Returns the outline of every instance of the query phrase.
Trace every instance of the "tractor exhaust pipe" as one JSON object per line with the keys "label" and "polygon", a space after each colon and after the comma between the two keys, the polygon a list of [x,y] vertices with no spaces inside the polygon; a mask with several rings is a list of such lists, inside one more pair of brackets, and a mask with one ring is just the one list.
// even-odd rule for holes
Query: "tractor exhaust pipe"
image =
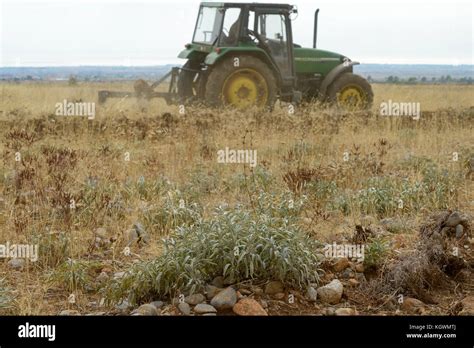
{"label": "tractor exhaust pipe", "polygon": [[314,23],[314,31],[313,42],[313,46],[314,50],[316,48],[317,40],[317,36],[318,22],[318,18],[319,10],[318,8],[315,12]]}

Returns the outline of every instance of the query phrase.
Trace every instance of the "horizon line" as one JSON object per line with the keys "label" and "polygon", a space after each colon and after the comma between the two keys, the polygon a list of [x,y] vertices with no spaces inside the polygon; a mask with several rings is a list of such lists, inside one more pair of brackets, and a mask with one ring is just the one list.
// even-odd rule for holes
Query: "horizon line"
{"label": "horizon line", "polygon": [[[158,67],[162,66],[180,65],[176,63],[164,63],[162,64],[131,65],[111,64],[104,65],[102,64],[89,64],[67,65],[32,65],[16,66],[14,65],[0,66],[0,69],[9,68],[15,68],[19,69],[26,68],[66,68],[89,67],[105,67],[103,68],[111,67],[134,68]],[[396,65],[415,66],[420,65],[443,66],[454,66],[452,67],[461,66],[469,66],[474,67],[474,63],[451,64],[447,63],[362,63],[357,66],[370,65]]]}

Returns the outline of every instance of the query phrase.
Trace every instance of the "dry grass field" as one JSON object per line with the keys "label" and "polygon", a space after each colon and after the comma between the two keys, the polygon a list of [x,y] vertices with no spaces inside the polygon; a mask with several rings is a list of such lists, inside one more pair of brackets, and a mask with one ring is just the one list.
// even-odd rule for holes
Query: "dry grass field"
{"label": "dry grass field", "polygon": [[[176,300],[191,293],[210,295],[213,285],[233,285],[239,298],[253,298],[269,315],[304,314],[331,315],[335,313],[364,314],[472,314],[474,285],[472,281],[474,192],[474,86],[449,85],[374,85],[375,102],[372,112],[347,114],[319,105],[297,107],[292,115],[286,105],[278,105],[274,112],[218,110],[189,106],[181,114],[178,108],[158,100],[138,104],[135,100],[111,100],[96,108],[95,118],[55,115],[55,104],[64,101],[96,102],[98,89],[132,90],[132,83],[87,84],[25,83],[0,85],[0,244],[38,244],[38,261],[12,262],[7,258],[0,261],[0,314],[128,314],[144,303],[163,301],[159,314],[181,315]],[[378,105],[385,100],[421,103],[421,118],[379,116]],[[363,244],[365,252],[363,260],[326,257],[324,244]],[[218,162],[219,149],[257,150],[257,165]],[[343,296],[333,303],[311,299],[311,291],[329,283],[338,278],[344,287]],[[271,291],[268,281],[280,281],[283,288]],[[452,212],[459,212],[459,221],[451,227]]]}

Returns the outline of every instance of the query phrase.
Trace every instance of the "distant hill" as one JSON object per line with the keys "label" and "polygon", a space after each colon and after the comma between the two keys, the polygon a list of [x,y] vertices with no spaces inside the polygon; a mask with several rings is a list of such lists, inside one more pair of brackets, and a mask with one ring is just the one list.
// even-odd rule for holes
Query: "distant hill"
{"label": "distant hill", "polygon": [[[158,66],[142,66],[138,67],[116,66],[88,66],[66,67],[6,67],[0,68],[0,80],[67,80],[71,75],[80,80],[99,81],[144,79],[151,80],[158,79],[170,70],[173,65],[160,65]],[[355,72],[365,77],[370,77],[372,81],[386,81],[388,77],[394,76],[401,80],[407,80],[411,78],[416,78],[419,82],[423,77],[428,81],[434,79],[439,80],[443,77],[455,80],[474,78],[474,65],[412,65],[390,64],[363,64],[355,67]]]}
{"label": "distant hill", "polygon": [[66,67],[0,67],[0,79],[7,80],[14,79],[27,80],[67,80],[70,76],[74,76],[79,80],[104,81],[113,80],[132,80],[140,78],[152,79],[157,79],[161,77],[169,71],[173,65],[162,65],[158,66],[143,66],[138,67],[118,66],[88,66]]}

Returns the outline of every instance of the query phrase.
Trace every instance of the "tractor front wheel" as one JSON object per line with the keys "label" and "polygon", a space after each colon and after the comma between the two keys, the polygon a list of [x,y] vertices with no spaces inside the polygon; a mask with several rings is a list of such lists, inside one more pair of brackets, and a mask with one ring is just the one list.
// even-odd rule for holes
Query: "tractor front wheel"
{"label": "tractor front wheel", "polygon": [[373,92],[371,86],[365,78],[351,73],[344,73],[333,82],[328,88],[327,97],[329,101],[335,104],[342,109],[349,111],[357,111],[369,109],[372,105],[373,99]]}
{"label": "tractor front wheel", "polygon": [[267,107],[271,109],[276,101],[277,85],[273,72],[266,64],[259,59],[251,56],[238,56],[231,59],[226,59],[213,68],[208,76],[205,93],[205,100],[212,106],[231,106],[240,109],[244,109],[255,106],[261,108]]}

